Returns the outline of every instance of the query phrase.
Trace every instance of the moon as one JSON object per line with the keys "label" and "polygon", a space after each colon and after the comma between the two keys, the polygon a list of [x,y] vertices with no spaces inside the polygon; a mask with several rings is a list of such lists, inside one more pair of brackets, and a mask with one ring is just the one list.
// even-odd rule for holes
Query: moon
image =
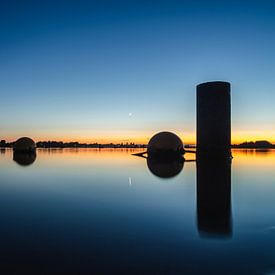
{"label": "moon", "polygon": [[132,115],[131,111],[129,114],[130,118]]}

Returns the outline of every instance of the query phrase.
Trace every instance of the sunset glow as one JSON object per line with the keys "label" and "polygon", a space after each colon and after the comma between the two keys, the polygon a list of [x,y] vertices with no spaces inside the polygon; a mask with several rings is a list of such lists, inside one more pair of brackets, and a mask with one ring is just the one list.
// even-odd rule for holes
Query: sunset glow
{"label": "sunset glow", "polygon": [[[135,133],[137,132],[122,132],[115,135],[112,133],[101,132],[96,135],[90,134],[72,134],[69,132],[62,135],[50,134],[50,133],[46,136],[33,133],[28,133],[36,142],[41,141],[58,141],[69,142],[92,143],[100,143],[104,144],[111,143],[128,143],[143,144],[147,144],[150,139],[156,132]],[[248,141],[266,140],[272,143],[275,143],[275,133],[271,131],[264,131],[260,132],[254,131],[233,131],[231,140],[232,140],[231,144],[237,144]],[[196,137],[195,133],[182,133],[178,131],[172,131],[175,133],[181,138],[184,144],[188,144],[192,145],[196,144]],[[27,134],[22,132],[22,134],[17,136],[13,136],[7,137],[7,141],[11,142],[16,140],[19,136],[24,136]]]}

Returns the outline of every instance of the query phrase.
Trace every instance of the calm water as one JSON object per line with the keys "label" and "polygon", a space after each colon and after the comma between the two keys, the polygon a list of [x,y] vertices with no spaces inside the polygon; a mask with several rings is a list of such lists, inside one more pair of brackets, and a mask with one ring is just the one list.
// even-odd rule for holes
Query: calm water
{"label": "calm water", "polygon": [[[265,151],[245,150],[233,151],[234,158],[231,163],[200,163],[190,162],[169,164],[150,162],[143,158],[132,156],[133,151],[126,150],[65,149],[67,150],[38,150],[36,156],[17,157],[13,161],[13,153],[9,150],[0,150],[0,248],[0,274],[50,274],[54,273],[63,274],[145,274],[275,274],[275,151]],[[186,159],[192,160],[195,156],[186,154]]]}

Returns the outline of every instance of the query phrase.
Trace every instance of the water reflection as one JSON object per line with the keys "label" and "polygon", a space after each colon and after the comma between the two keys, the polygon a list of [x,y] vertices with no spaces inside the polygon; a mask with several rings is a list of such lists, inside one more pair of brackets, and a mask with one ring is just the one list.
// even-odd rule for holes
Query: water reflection
{"label": "water reflection", "polygon": [[[201,237],[231,237],[232,233],[231,212],[231,160],[220,160],[198,159],[197,164],[197,227]],[[152,174],[160,178],[169,179],[174,177],[180,173],[183,169],[185,160],[183,157],[177,158],[157,158],[148,156],[146,160],[148,168]],[[34,163],[36,159],[36,153],[18,153],[14,152],[13,159],[16,163],[22,166],[28,166]],[[131,185],[131,178],[129,178],[129,185]],[[60,151],[56,150],[55,153]]]}
{"label": "water reflection", "polygon": [[259,149],[255,150],[255,153],[261,155],[271,154],[272,152],[272,150],[270,149]]}
{"label": "water reflection", "polygon": [[238,156],[243,155],[248,156],[265,155],[274,155],[274,149],[267,148],[257,149],[247,148],[249,149],[234,149],[233,153],[237,155]]}
{"label": "water reflection", "polygon": [[36,159],[36,154],[35,152],[23,153],[14,152],[13,155],[13,160],[18,164],[21,166],[28,166],[34,163]]}
{"label": "water reflection", "polygon": [[[217,160],[213,160],[202,158],[197,159],[197,227],[201,237],[211,237],[227,238],[232,236],[231,209],[231,159]],[[169,179],[179,174],[183,168],[185,160],[184,158],[158,158],[147,156],[147,165],[152,174],[156,175],[157,177]]]}
{"label": "water reflection", "polygon": [[[21,168],[13,160],[12,149],[7,148],[5,154],[0,154],[0,198],[1,218],[0,237],[2,266],[3,274],[37,274],[42,269],[48,274],[85,274],[89,273],[106,274],[204,274],[249,274],[266,273],[274,271],[275,235],[274,201],[275,187],[274,180],[275,150],[262,154],[247,155],[245,151],[233,151],[234,158],[231,167],[230,163],[198,161],[197,166],[192,163],[182,163],[183,168],[176,177],[163,179],[153,176],[148,170],[146,163],[151,164],[150,160],[132,157],[130,151],[86,149],[72,150],[49,150],[37,149],[36,164]],[[173,167],[172,163],[156,164],[153,159],[151,169],[159,176],[168,175],[165,167]],[[231,219],[231,204],[234,214],[234,225]],[[35,271],[31,272],[27,268],[32,266]],[[230,180],[232,176],[232,190],[230,190]],[[194,157],[185,155],[187,160]],[[217,235],[223,239],[216,239]]]}
{"label": "water reflection", "polygon": [[231,160],[219,160],[199,159],[197,162],[197,226],[201,237],[231,237],[232,233],[231,214]]}
{"label": "water reflection", "polygon": [[0,154],[5,154],[6,150],[6,148],[0,148]]}
{"label": "water reflection", "polygon": [[170,178],[174,177],[179,174],[182,170],[184,165],[184,157],[168,159],[166,158],[159,158],[148,156],[147,159],[147,164],[148,168],[151,172],[153,174],[158,177],[163,178]]}

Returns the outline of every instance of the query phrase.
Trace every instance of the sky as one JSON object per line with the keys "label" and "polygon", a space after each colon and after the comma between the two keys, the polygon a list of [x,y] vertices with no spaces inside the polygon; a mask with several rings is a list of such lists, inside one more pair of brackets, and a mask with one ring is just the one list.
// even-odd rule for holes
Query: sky
{"label": "sky", "polygon": [[22,136],[28,136],[36,140],[55,140],[89,142],[130,142],[145,143],[158,131],[172,131],[179,135],[185,143],[195,143],[196,117],[196,84],[208,81],[224,80],[231,82],[232,110],[232,142],[265,139],[275,143],[275,1],[182,1],[150,1],[136,0],[120,1],[69,1],[12,1],[0,1],[0,139],[12,141]]}

